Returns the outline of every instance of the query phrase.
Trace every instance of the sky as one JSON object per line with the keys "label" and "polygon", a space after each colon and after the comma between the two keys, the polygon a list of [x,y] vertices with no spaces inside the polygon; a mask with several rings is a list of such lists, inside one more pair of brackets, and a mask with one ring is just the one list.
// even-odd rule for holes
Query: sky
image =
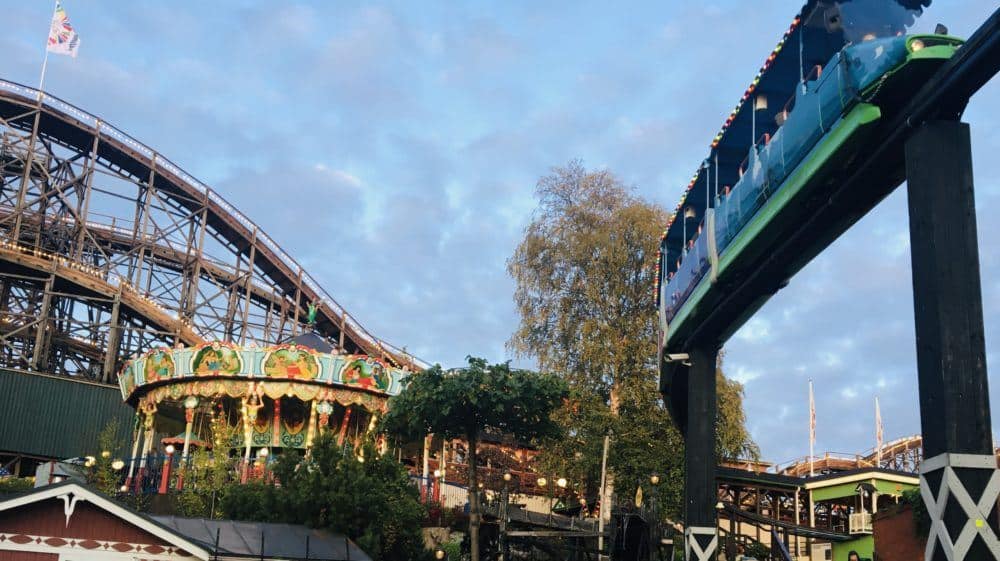
{"label": "sky", "polygon": [[[719,127],[802,4],[800,0],[672,2],[285,2],[62,0],[82,40],[78,58],[50,56],[45,89],[107,121],[154,148],[221,193],[289,252],[369,331],[432,362],[458,366],[470,354],[496,361],[512,358],[504,346],[518,322],[506,264],[536,206],[534,183],[552,168],[579,157],[588,168],[611,170],[647,199],[672,209]],[[767,460],[785,463],[808,453],[808,379],[815,380],[818,451],[862,453],[874,445],[874,396],[880,398],[887,439],[919,433],[912,300],[905,191],[901,188],[795,277],[725,345],[725,372],[745,384],[748,426]],[[995,79],[974,98],[964,117],[972,128],[988,364],[1000,368],[1000,266],[995,241],[1000,235],[1000,126],[1000,83]],[[37,86],[52,3],[0,0],[9,25],[0,38],[0,78]],[[968,36],[996,7],[990,0],[935,1],[917,25],[922,31],[944,22],[955,35]],[[1000,387],[991,375],[992,402],[1000,404]]]}

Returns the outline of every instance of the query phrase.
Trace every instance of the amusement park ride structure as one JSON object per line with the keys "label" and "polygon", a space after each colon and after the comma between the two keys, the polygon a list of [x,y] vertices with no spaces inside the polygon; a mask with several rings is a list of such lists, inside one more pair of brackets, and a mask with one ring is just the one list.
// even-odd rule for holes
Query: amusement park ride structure
{"label": "amusement park ride structure", "polygon": [[0,80],[0,178],[0,221],[2,269],[0,273],[0,365],[113,384],[124,359],[157,346],[193,345],[214,339],[264,347],[303,332],[309,304],[317,306],[315,330],[347,353],[372,355],[400,366],[417,367],[420,361],[372,335],[355,320],[277,243],[217,193],[150,148],[102,120],[45,92]]}
{"label": "amusement park ride structure", "polygon": [[[908,188],[922,438],[921,490],[933,524],[926,552],[927,561],[1000,559],[996,509],[1000,478],[992,443],[968,124],[958,122],[969,100],[1000,69],[1000,10],[993,14],[965,43],[950,37],[941,25],[933,36],[905,36],[921,6],[906,1],[877,3],[808,1],[712,143],[710,152],[689,184],[663,238],[657,285],[661,390],[686,440],[685,550],[687,560],[715,560],[718,547],[714,445],[716,409],[715,369],[718,350],[727,338],[813,258],[906,179]],[[878,6],[887,12],[856,13]]]}
{"label": "amusement park ride structure", "polygon": [[[422,361],[370,334],[271,238],[218,194],[157,152],[104,121],[45,92],[0,79],[0,379],[23,403],[2,414],[6,437],[0,438],[0,465],[65,456],[72,446],[94,446],[97,432],[113,417],[119,418],[120,436],[127,439],[129,413],[109,401],[109,389],[127,380],[118,378],[130,359],[144,360],[152,350],[171,357],[180,348],[203,348],[221,341],[253,354],[300,337],[308,339],[303,352],[329,355],[364,358],[394,378],[425,366]],[[233,376],[263,376],[260,364],[249,364]],[[344,388],[367,400],[382,399],[363,388]],[[147,394],[142,382],[128,378],[146,398],[162,394],[162,387]],[[293,384],[309,394],[315,382],[298,380]],[[349,398],[316,400],[316,404],[346,404]],[[96,400],[109,403],[99,414],[93,405]],[[173,372],[192,371],[191,365],[178,365]],[[339,372],[323,371],[332,384]],[[193,391],[196,384],[178,380]],[[125,396],[140,405],[130,390]],[[153,385],[173,385],[165,379]],[[66,415],[69,405],[77,415]]]}

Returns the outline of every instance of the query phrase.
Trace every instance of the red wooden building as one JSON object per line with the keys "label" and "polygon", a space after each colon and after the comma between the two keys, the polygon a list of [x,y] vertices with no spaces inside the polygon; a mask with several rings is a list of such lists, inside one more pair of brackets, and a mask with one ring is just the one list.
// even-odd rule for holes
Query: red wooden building
{"label": "red wooden building", "polygon": [[27,493],[0,500],[0,561],[227,561],[293,559],[370,561],[370,557],[347,538],[296,525],[148,516],[134,511],[77,482],[68,481],[39,488]]}

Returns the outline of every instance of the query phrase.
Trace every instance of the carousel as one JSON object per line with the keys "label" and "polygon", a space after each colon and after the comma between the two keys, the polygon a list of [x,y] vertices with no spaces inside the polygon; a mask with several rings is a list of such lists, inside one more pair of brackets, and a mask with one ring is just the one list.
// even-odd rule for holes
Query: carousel
{"label": "carousel", "polygon": [[283,344],[262,348],[243,348],[227,342],[215,342],[188,348],[155,348],[126,362],[118,378],[123,399],[136,410],[132,453],[127,480],[132,480],[134,471],[142,471],[149,456],[179,451],[182,466],[195,446],[208,449],[224,440],[228,451],[237,450],[245,464],[285,449],[308,449],[317,435],[333,430],[340,445],[358,445],[386,409],[388,397],[398,394],[409,371],[371,356],[338,354],[335,349],[315,333],[307,333]]}

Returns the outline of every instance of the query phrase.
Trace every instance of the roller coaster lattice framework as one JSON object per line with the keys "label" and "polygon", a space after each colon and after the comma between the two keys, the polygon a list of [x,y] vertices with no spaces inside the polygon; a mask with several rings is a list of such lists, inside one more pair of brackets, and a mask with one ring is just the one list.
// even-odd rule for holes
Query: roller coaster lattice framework
{"label": "roller coaster lattice framework", "polygon": [[317,306],[315,330],[348,353],[368,354],[416,369],[420,361],[370,334],[264,232],[215,192],[154,151],[109,124],[57,98],[28,87],[0,80],[0,361],[0,366],[112,384],[123,361],[132,355],[159,346],[191,345],[213,340],[228,340],[244,345],[269,345],[302,332],[308,326],[308,306]]}

